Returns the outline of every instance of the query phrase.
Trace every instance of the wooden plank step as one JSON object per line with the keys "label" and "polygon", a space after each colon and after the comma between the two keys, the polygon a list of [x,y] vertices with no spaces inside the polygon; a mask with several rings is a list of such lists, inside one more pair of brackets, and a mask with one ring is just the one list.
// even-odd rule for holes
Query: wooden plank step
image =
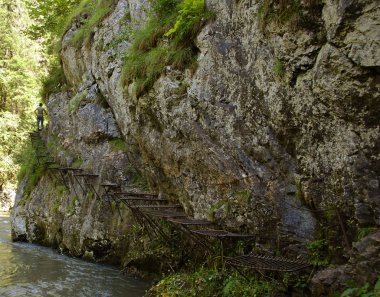
{"label": "wooden plank step", "polygon": [[191,218],[168,218],[167,220],[173,223],[179,224],[182,225],[209,225],[213,223],[213,222],[206,220],[199,220]]}
{"label": "wooden plank step", "polygon": [[79,176],[86,177],[84,176],[93,177],[97,177],[100,175],[98,174],[83,173],[75,173],[74,176]]}
{"label": "wooden plank step", "polygon": [[205,230],[192,230],[192,232],[197,234],[212,237],[219,237],[223,238],[225,237],[244,238],[249,238],[256,237],[253,235],[245,234],[241,234],[230,232],[225,230],[207,229]]}
{"label": "wooden plank step", "polygon": [[132,208],[137,209],[150,208],[180,208],[183,206],[178,204],[177,204],[175,205],[134,205],[129,207]]}
{"label": "wooden plank step", "polygon": [[119,184],[113,183],[103,183],[99,185],[103,187],[115,188],[119,188],[120,186]]}
{"label": "wooden plank step", "polygon": [[158,194],[147,193],[143,193],[127,192],[117,192],[114,194],[121,195],[135,197],[158,197]]}
{"label": "wooden plank step", "polygon": [[84,169],[79,168],[69,167],[60,167],[60,170],[65,171],[81,171]]}
{"label": "wooden plank step", "polygon": [[142,213],[152,216],[155,216],[163,218],[172,218],[187,217],[187,215],[183,212],[164,211],[159,210],[143,210]]}
{"label": "wooden plank step", "polygon": [[53,167],[49,167],[46,169],[53,170],[59,170],[62,168],[60,167],[55,166]]}
{"label": "wooden plank step", "polygon": [[[156,202],[168,202],[168,200],[161,198],[154,198],[136,197],[128,197],[126,198],[119,198],[119,200],[126,201],[139,201]],[[114,193],[117,194],[119,193]]]}

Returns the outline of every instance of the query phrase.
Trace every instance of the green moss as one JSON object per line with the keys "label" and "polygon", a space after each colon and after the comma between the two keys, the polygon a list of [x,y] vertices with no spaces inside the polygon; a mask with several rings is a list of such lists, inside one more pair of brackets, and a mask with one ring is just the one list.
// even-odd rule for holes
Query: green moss
{"label": "green moss", "polygon": [[61,205],[60,201],[61,203],[60,199],[57,198],[54,203],[53,209],[53,213],[57,214],[59,209],[60,203]]}
{"label": "green moss", "polygon": [[259,21],[260,27],[263,31],[269,24],[275,24],[279,27],[287,24],[296,22],[301,18],[303,8],[300,0],[290,0],[278,1],[262,0],[259,10]]}
{"label": "green moss", "polygon": [[62,197],[64,192],[66,191],[66,187],[63,185],[58,185],[56,188],[57,192],[57,196],[60,198]]}
{"label": "green moss", "polygon": [[212,220],[214,220],[215,216],[215,211],[219,209],[223,206],[225,206],[226,212],[229,213],[231,208],[230,203],[228,200],[220,200],[211,206],[208,212],[208,217]]}
{"label": "green moss", "polygon": [[90,192],[87,192],[87,196],[86,197],[91,200],[95,197],[94,193],[92,191],[88,191]]}
{"label": "green moss", "polygon": [[180,97],[181,97],[187,94],[187,92],[189,85],[188,83],[181,82],[177,88],[175,90],[175,94]]}
{"label": "green moss", "polygon": [[72,98],[69,103],[66,111],[69,113],[76,112],[78,109],[82,101],[86,98],[87,94],[87,91],[83,91]]}
{"label": "green moss", "polygon": [[252,197],[252,194],[251,190],[242,190],[244,191],[240,191],[236,192],[233,194],[237,201],[241,204],[248,204],[250,201]]}
{"label": "green moss", "polygon": [[116,151],[120,151],[127,152],[127,146],[126,142],[122,139],[121,138],[118,138],[114,139],[109,142],[111,146],[112,150]]}
{"label": "green moss", "polygon": [[272,70],[276,77],[281,78],[283,78],[285,75],[286,71],[284,63],[279,59],[276,59],[276,61],[273,67],[272,66]]}
{"label": "green moss", "polygon": [[75,213],[75,209],[78,199],[76,196],[72,198],[69,205],[66,210],[67,215],[70,216],[74,215]]}
{"label": "green moss", "polygon": [[72,167],[75,168],[80,168],[83,163],[83,160],[79,158],[80,159],[76,159],[72,164]]}

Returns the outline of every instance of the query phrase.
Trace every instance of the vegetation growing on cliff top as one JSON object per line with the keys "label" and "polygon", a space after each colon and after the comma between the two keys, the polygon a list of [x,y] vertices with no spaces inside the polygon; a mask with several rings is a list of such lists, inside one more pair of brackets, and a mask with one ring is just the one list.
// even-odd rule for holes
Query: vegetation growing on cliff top
{"label": "vegetation growing on cliff top", "polygon": [[50,94],[56,92],[66,83],[59,56],[62,38],[67,31],[75,22],[78,27],[74,34],[71,36],[70,45],[79,46],[90,40],[93,28],[97,26],[114,7],[117,2],[116,0],[48,0],[46,1],[32,1],[28,2],[28,7],[31,17],[35,22],[28,30],[30,36],[37,40],[45,40],[44,44],[46,51],[46,63],[49,69],[48,73],[43,82],[42,97],[45,98]]}
{"label": "vegetation growing on cliff top", "polygon": [[96,27],[113,9],[117,2],[116,0],[82,0],[79,5],[73,11],[68,18],[69,22],[66,26],[66,31],[70,27],[73,22],[77,22],[81,24],[79,28],[71,38],[70,43],[76,45],[80,45],[84,42],[89,42],[91,37],[91,33],[94,27]]}
{"label": "vegetation growing on cliff top", "polygon": [[154,83],[165,70],[166,66],[170,66],[176,69],[182,70],[194,64],[198,50],[195,44],[195,39],[205,21],[210,15],[204,8],[204,0],[151,0],[151,10],[146,23],[142,28],[136,29],[133,33],[133,43],[126,56],[124,63],[123,75],[126,85],[134,83],[134,87],[137,97],[138,97],[150,89]]}

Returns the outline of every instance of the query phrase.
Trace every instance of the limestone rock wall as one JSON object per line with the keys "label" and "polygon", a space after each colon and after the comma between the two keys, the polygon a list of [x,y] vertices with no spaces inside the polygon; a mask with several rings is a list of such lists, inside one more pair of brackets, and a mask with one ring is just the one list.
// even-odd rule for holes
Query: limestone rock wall
{"label": "limestone rock wall", "polygon": [[[57,136],[62,145],[69,147],[94,169],[128,186],[127,166],[132,166],[148,179],[152,190],[181,203],[189,215],[199,218],[211,218],[221,227],[236,231],[256,233],[258,242],[296,254],[305,250],[305,244],[323,235],[332,238],[342,246],[351,244],[359,228],[380,226],[379,160],[380,62],[379,50],[380,12],[375,0],[302,1],[304,8],[294,19],[283,22],[265,19],[259,0],[228,1],[206,0],[206,7],[216,13],[215,19],[205,26],[197,40],[200,53],[196,72],[180,72],[168,66],[149,93],[137,98],[130,86],[124,86],[121,79],[123,56],[130,44],[127,27],[139,22],[145,16],[141,9],[146,1],[119,0],[115,10],[93,31],[91,42],[78,48],[70,45],[69,40],[76,27],[68,31],[63,39],[61,55],[66,76],[72,91],[55,95],[49,99],[50,124],[48,137]],[[102,219],[91,213],[91,224],[80,218],[76,226],[82,230],[93,230],[87,226],[100,225],[105,234],[116,225],[102,224]],[[110,153],[108,140],[121,137],[127,142],[127,153]],[[65,111],[66,106],[78,104],[76,100],[81,102],[75,111]],[[81,208],[89,217],[91,208]],[[110,108],[101,107],[101,101]]]}

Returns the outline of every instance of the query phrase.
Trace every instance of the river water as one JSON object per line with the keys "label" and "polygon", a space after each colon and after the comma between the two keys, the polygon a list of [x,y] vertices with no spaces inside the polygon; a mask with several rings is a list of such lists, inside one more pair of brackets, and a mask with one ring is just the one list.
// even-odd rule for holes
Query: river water
{"label": "river water", "polygon": [[0,297],[6,297],[10,296],[15,297],[51,297],[55,296],[64,297],[104,297],[140,297],[144,295],[145,291],[149,286],[147,283],[124,275],[117,269],[112,267],[90,263],[62,255],[51,249],[27,243],[18,242],[14,243],[11,240],[10,221],[8,215],[0,212]]}

